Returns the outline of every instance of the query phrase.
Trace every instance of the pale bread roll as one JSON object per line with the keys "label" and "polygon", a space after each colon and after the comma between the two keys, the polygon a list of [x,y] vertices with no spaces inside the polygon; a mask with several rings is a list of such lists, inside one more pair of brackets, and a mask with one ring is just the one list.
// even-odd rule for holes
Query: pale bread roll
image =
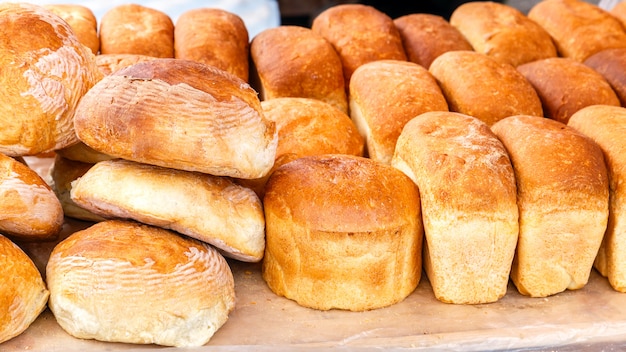
{"label": "pale bread roll", "polygon": [[394,23],[400,34],[406,54],[409,60],[418,64],[428,69],[433,60],[444,52],[459,50],[473,50],[473,48],[464,36],[444,18],[437,15],[426,13],[413,13],[394,18]]}
{"label": "pale bread roll", "polygon": [[543,113],[541,101],[533,87],[512,65],[502,63],[487,55],[473,51],[451,51],[441,55],[431,64],[429,71],[437,80],[448,103],[449,110],[478,118],[489,125],[494,123],[503,118],[518,114],[525,114],[542,117]]}
{"label": "pale bread roll", "polygon": [[95,65],[93,53],[80,43],[76,35],[69,25],[60,17],[44,7],[23,3],[1,3],[0,8],[0,26],[2,30],[0,37],[0,60],[2,68],[0,76],[0,153],[12,156],[34,155],[49,152],[78,142],[73,126],[73,118],[79,99],[102,77]]}
{"label": "pale bread roll", "polygon": [[517,183],[520,229],[518,245],[511,271],[511,279],[521,294],[533,297],[545,297],[569,290],[581,289],[588,281],[592,266],[607,226],[609,196],[607,174],[601,149],[589,138],[560,122],[542,117],[518,115],[504,119],[493,125],[492,129],[506,147],[514,167]]}
{"label": "pale bread roll", "polygon": [[594,263],[595,268],[604,276],[608,278],[609,282],[614,289],[626,293],[626,186],[622,181],[626,174],[626,128],[626,108],[602,105],[596,105],[583,108],[574,114],[568,121],[568,125],[591,138],[598,144],[603,151],[608,173],[609,185],[609,215],[607,228],[599,251]]}
{"label": "pale bread roll", "polygon": [[463,3],[454,10],[450,18],[450,24],[459,30],[470,43],[475,51],[491,56],[499,62],[505,63],[515,66],[533,61],[557,56],[557,51],[550,35],[545,29],[529,18],[516,8],[507,4],[489,1],[473,1]]}
{"label": "pale bread roll", "polygon": [[299,158],[278,168],[269,179],[264,200],[267,225],[266,233],[267,243],[262,269],[263,278],[273,292],[295,301],[300,305],[321,310],[337,309],[360,311],[388,306],[403,300],[417,287],[421,274],[422,229],[418,190],[410,179],[392,167],[358,156],[326,154]]}
{"label": "pale bread roll", "polygon": [[619,99],[621,106],[626,106],[626,48],[618,48],[614,49],[606,49],[589,56],[583,63],[590,67],[603,76],[603,77],[609,84]]}
{"label": "pale bread roll", "polygon": [[95,56],[99,53],[100,40],[98,34],[98,26],[97,19],[91,9],[85,6],[78,4],[50,4],[43,6],[58,15],[67,22],[74,31],[80,42],[91,50]]}
{"label": "pale bread roll", "polygon": [[297,26],[289,26],[285,25],[264,30],[253,38],[250,47],[250,56],[252,68],[251,84],[259,91],[261,101],[282,97],[295,97],[319,99],[332,105],[347,114],[348,110],[348,103],[341,59],[333,47],[324,37],[308,28]]}
{"label": "pale bread roll", "polygon": [[238,77],[244,81],[248,81],[249,69],[249,41],[248,32],[243,19],[236,14],[225,10],[214,8],[195,8],[184,12],[178,17],[174,29],[174,58],[194,60],[220,68]]}
{"label": "pale bread roll", "polygon": [[494,302],[506,295],[510,269],[517,242],[519,228],[514,175],[510,160],[503,145],[484,122],[471,116],[452,112],[427,112],[416,117],[407,123],[398,140],[396,150],[391,164],[409,176],[419,187],[425,235],[424,252],[424,267],[436,298],[442,302],[458,304],[474,304]]}
{"label": "pale bread roll", "polygon": [[261,201],[252,190],[235,184],[231,180],[221,177],[166,168],[117,159],[97,163],[71,184],[71,198],[77,205],[105,218],[133,219],[140,222],[173,230],[215,246],[225,255],[242,261],[257,262],[262,258],[265,245],[264,233],[265,223]]}
{"label": "pale bread roll", "polygon": [[96,64],[99,69],[103,75],[108,75],[120,69],[125,68],[134,64],[151,60],[156,59],[155,57],[151,56],[144,55],[138,54],[102,54],[95,56]]}
{"label": "pale bread roll", "polygon": [[390,165],[397,140],[405,124],[413,118],[425,112],[432,111],[448,111],[448,104],[437,82],[427,69],[413,62],[393,60],[380,60],[361,65],[353,73],[349,89],[350,115],[366,142],[367,154],[369,158]]}
{"label": "pale bread roll", "polygon": [[174,58],[174,24],[168,14],[153,8],[134,3],[128,3],[115,6],[109,9],[101,18],[99,30],[101,54],[135,54],[151,56],[161,58]]}
{"label": "pale bread roll", "polygon": [[0,277],[2,277],[2,285],[0,285],[0,327],[0,343],[11,339],[19,335],[29,327],[46,307],[48,301],[49,293],[39,271],[27,254],[8,238],[0,234]]}
{"label": "pale bread roll", "polygon": [[274,123],[264,118],[258,95],[247,83],[220,69],[191,60],[173,59],[155,59],[130,66],[105,77],[88,92],[80,102],[74,121],[76,133],[81,141],[91,148],[108,155],[144,163],[184,170],[241,178],[259,178],[268,173],[274,163],[277,141]]}
{"label": "pale bread roll", "polygon": [[54,192],[40,175],[26,165],[10,157],[0,154],[0,232],[13,238],[18,238],[22,240],[47,240],[56,238],[62,228],[64,214],[62,207]]}
{"label": "pale bread roll", "polygon": [[140,344],[153,344],[181,347],[193,347],[205,345],[226,321],[235,304],[234,280],[227,262],[214,248],[164,229],[131,222],[115,221],[104,221],[74,233],[57,245],[52,252],[46,268],[46,275],[50,293],[49,306],[59,325],[70,335],[83,339]]}
{"label": "pale bread roll", "polygon": [[552,37],[560,56],[569,58],[581,62],[591,55],[599,51],[610,48],[626,47],[626,33],[621,23],[618,19],[596,5],[596,4],[580,0],[545,0],[539,2],[532,7],[528,13],[528,17],[544,28]]}
{"label": "pale bread roll", "polygon": [[573,113],[586,106],[600,104],[620,106],[620,102],[614,90],[601,74],[582,63],[569,58],[556,57],[534,61],[518,66],[517,69],[532,85],[540,98],[543,106],[543,116],[556,120],[565,124]]}
{"label": "pale bread roll", "polygon": [[328,8],[317,15],[312,22],[311,29],[326,39],[336,50],[342,62],[346,89],[348,88],[350,79],[355,69],[365,63],[382,59],[407,60],[400,35],[391,17],[371,6],[360,4],[340,4]]}

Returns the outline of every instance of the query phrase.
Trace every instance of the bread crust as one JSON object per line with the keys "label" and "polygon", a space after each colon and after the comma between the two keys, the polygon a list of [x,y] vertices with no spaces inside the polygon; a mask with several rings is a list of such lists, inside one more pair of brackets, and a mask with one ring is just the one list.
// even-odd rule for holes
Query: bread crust
{"label": "bread crust", "polygon": [[619,99],[621,106],[626,106],[626,48],[616,48],[614,49],[606,49],[589,56],[584,62],[584,64],[590,67],[603,76],[603,77],[609,84]]}
{"label": "bread crust", "polygon": [[89,48],[95,56],[99,53],[100,40],[98,34],[98,24],[95,16],[91,9],[85,6],[77,4],[49,4],[43,6],[55,13],[67,22],[74,31],[80,42]]}

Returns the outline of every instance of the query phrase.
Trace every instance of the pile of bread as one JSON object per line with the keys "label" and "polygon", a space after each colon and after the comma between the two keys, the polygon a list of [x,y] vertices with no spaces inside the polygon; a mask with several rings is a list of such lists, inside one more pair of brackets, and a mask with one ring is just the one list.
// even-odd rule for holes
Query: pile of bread
{"label": "pile of bread", "polygon": [[[79,5],[37,6],[24,3],[0,3],[1,164],[0,272],[5,279],[0,292],[0,343],[21,334],[47,306],[63,329],[77,338],[174,346],[203,346],[226,321],[237,303],[229,260],[260,263],[262,277],[273,292],[312,309],[372,310],[400,302],[417,288],[424,270],[438,301],[459,304],[491,303],[505,296],[510,279],[521,294],[538,298],[584,287],[594,266],[617,291],[626,292],[626,138],[626,1],[609,12],[581,0],[544,0],[526,14],[499,2],[470,2],[458,7],[449,20],[430,14],[413,14],[393,19],[373,7],[357,4],[332,6],[317,16],[310,27],[284,26],[268,29],[250,39],[240,17],[222,10],[202,8],[183,14],[174,24],[167,14],[134,3],[113,8],[97,23],[90,10]],[[57,241],[42,273],[16,243]],[[40,175],[28,165],[28,157],[55,157],[48,175]],[[58,240],[66,217],[87,221],[89,226]]]}

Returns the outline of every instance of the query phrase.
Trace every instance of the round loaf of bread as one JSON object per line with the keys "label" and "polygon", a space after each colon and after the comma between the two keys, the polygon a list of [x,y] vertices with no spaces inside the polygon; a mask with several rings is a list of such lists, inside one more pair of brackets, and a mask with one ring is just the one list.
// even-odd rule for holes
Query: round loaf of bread
{"label": "round loaf of bread", "polygon": [[117,159],[97,163],[71,184],[71,200],[79,206],[105,218],[132,219],[143,223],[170,229],[213,245],[221,250],[224,255],[247,262],[259,262],[263,256],[265,241],[264,235],[265,223],[261,201],[252,190],[235,184],[230,179],[201,173],[195,173]]}
{"label": "round loaf of bread", "polygon": [[140,344],[155,344],[180,347],[191,347],[204,345],[227,320],[235,305],[234,279],[227,262],[214,248],[164,229],[136,223],[112,220],[101,222],[71,235],[56,246],[52,252],[46,268],[46,275],[50,293],[49,306],[59,325],[70,335],[83,339]]}
{"label": "round loaf of bread", "polygon": [[429,69],[432,75],[436,78],[447,101],[450,111],[457,112],[475,117],[490,125],[503,118],[518,114],[526,114],[534,116],[543,116],[542,103],[532,85],[512,65],[499,62],[485,54],[472,51],[451,51],[443,54],[433,61]]}
{"label": "round loaf of bread", "polygon": [[588,57],[583,63],[602,75],[604,79],[608,82],[620,101],[621,106],[626,106],[626,48],[617,48],[613,49],[608,49],[600,51]]}
{"label": "round loaf of bread", "polygon": [[155,59],[133,65],[106,76],[83,97],[77,109],[74,123],[77,137],[88,146],[107,155],[149,164],[172,168],[240,178],[259,178],[268,173],[274,162],[277,143],[277,136],[274,123],[264,118],[258,95],[247,83],[223,70],[193,60],[171,59]]}
{"label": "round loaf of bread", "polygon": [[471,116],[452,112],[433,111],[419,115],[407,123],[399,137],[392,165],[410,177],[419,187],[425,236],[424,253],[424,267],[436,298],[442,302],[460,304],[474,304],[495,302],[506,294],[509,280],[509,274],[517,242],[519,228],[514,175],[511,162],[503,145],[484,122]]}
{"label": "round loaf of bread", "polygon": [[49,293],[39,271],[33,262],[23,250],[5,236],[0,235],[0,276],[2,280],[0,287],[0,329],[0,343],[19,335],[29,327],[46,307],[48,301]]}
{"label": "round loaf of bread", "polygon": [[269,179],[264,199],[267,243],[262,268],[263,279],[274,293],[295,301],[300,305],[321,310],[338,309],[361,311],[388,306],[403,300],[418,286],[421,272],[422,229],[418,189],[406,175],[391,167],[363,157],[326,154],[299,158],[278,168]]}
{"label": "round loaf of bread", "polygon": [[350,83],[349,92],[350,116],[358,127],[361,134],[366,139],[367,154],[369,158],[390,165],[397,140],[405,124],[413,118],[427,111],[448,111],[448,104],[437,82],[427,69],[415,63],[409,61],[389,60],[379,60],[361,65],[354,71]]}
{"label": "round loaf of bread", "polygon": [[101,17],[99,30],[100,40],[100,53],[105,54],[137,54],[163,58],[174,58],[174,25],[170,17],[165,13],[156,9],[133,3],[129,3],[116,6],[110,9]]}
{"label": "round loaf of bread", "polygon": [[514,7],[506,4],[490,1],[472,1],[464,3],[455,9],[450,18],[450,24],[459,30],[470,43],[475,51],[491,56],[499,62],[510,64],[514,66],[533,61],[557,56],[557,51],[550,35],[546,30]]}
{"label": "round loaf of bread", "polygon": [[79,41],[90,49],[95,56],[99,53],[100,40],[98,34],[98,28],[97,19],[91,9],[85,6],[78,4],[49,4],[44,6],[59,16],[67,22],[74,31]]}
{"label": "round loaf of bread", "polygon": [[594,263],[595,267],[601,275],[607,277],[610,284],[617,291],[626,293],[626,184],[622,181],[626,176],[626,127],[626,109],[622,107],[595,105],[580,109],[568,120],[568,125],[592,139],[602,149],[607,168],[609,183],[609,215],[607,228],[599,251]]}
{"label": "round loaf of bread", "polygon": [[252,69],[251,83],[259,92],[261,101],[281,97],[295,97],[319,99],[332,105],[343,112],[348,114],[348,103],[341,59],[331,44],[323,37],[310,29],[303,27],[287,25],[266,29],[254,37],[250,45],[250,54]]}
{"label": "round loaf of bread", "polygon": [[545,297],[567,290],[581,289],[587,283],[607,225],[609,194],[606,168],[600,147],[589,138],[563,123],[547,118],[517,115],[506,118],[493,125],[492,130],[504,144],[510,156],[514,168],[517,185],[520,230],[518,244],[511,271],[511,279],[521,294],[533,297]]}
{"label": "round loaf of bread", "polygon": [[459,50],[473,50],[472,46],[463,35],[444,18],[437,15],[426,13],[411,13],[413,14],[404,15],[394,19],[394,23],[400,34],[406,54],[409,60],[422,66],[428,69],[433,60],[444,52]]}
{"label": "round loaf of bread", "polygon": [[0,37],[0,116],[0,153],[12,156],[35,155],[52,151],[78,142],[73,125],[73,118],[78,101],[101,77],[94,61],[94,54],[80,43],[74,31],[62,18],[43,7],[24,3],[13,3],[8,2],[0,4],[0,26],[2,30]]}
{"label": "round loaf of bread", "polygon": [[232,12],[215,8],[197,8],[186,11],[179,16],[174,27],[174,51],[175,58],[197,61],[220,68],[238,77],[244,81],[248,81],[249,69],[249,42],[248,31],[242,18]]}
{"label": "round loaf of bread", "polygon": [[620,101],[613,89],[600,73],[582,63],[569,58],[556,57],[534,61],[518,66],[517,69],[532,85],[540,98],[543,106],[543,116],[566,124],[570,116],[580,109],[586,106],[600,104],[620,106]]}

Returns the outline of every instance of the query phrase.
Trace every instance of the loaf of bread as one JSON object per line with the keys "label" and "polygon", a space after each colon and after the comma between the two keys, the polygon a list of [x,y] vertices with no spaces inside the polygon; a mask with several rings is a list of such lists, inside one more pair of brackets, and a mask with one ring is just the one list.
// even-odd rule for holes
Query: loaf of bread
{"label": "loaf of bread", "polygon": [[550,35],[545,29],[529,18],[516,8],[507,4],[489,1],[473,1],[464,3],[455,9],[450,18],[450,24],[459,30],[471,44],[475,51],[491,56],[499,62],[510,64],[514,66],[538,60],[557,56],[557,51]]}
{"label": "loaf of bread", "polygon": [[0,59],[3,63],[0,75],[0,153],[12,156],[35,155],[52,151],[78,142],[73,126],[73,118],[76,106],[83,95],[100,79],[101,75],[95,65],[93,53],[80,43],[72,28],[60,17],[44,7],[25,3],[5,3],[0,4],[0,26],[2,30],[0,37]]}
{"label": "loaf of bread", "polygon": [[128,3],[115,6],[108,10],[101,18],[99,30],[101,54],[137,54],[163,58],[174,58],[174,24],[168,14],[153,8],[134,3]]}
{"label": "loaf of bread", "polygon": [[247,262],[259,262],[263,256],[265,243],[264,234],[265,223],[261,201],[252,190],[237,185],[227,178],[166,168],[118,159],[98,162],[71,184],[71,200],[79,206],[105,218],[131,219],[140,222],[173,230],[188,236],[213,245],[221,250],[224,255]]}
{"label": "loaf of bread", "polygon": [[27,329],[47,306],[49,294],[41,274],[27,254],[8,238],[0,234],[0,277],[2,277],[2,285],[0,285],[0,327],[0,343],[11,339],[19,335]]}
{"label": "loaf of bread", "polygon": [[248,82],[249,68],[249,38],[247,29],[243,20],[237,14],[217,8],[195,8],[184,12],[177,19],[174,29],[174,57],[180,59],[195,60],[222,69]]}
{"label": "loaf of bread", "polygon": [[258,95],[247,83],[223,70],[193,60],[171,59],[155,59],[133,65],[106,76],[81,99],[73,122],[78,138],[88,146],[107,155],[149,164],[172,168],[240,178],[259,178],[268,173],[274,163],[277,141],[277,136],[274,123],[264,118]]}
{"label": "loaf of bread", "polygon": [[495,302],[506,294],[510,271],[518,236],[518,210],[516,202],[515,180],[511,162],[503,145],[484,122],[468,115],[444,111],[434,111],[422,114],[409,121],[399,137],[392,165],[410,177],[419,187],[425,236],[424,253],[424,268],[437,299],[443,302],[458,304],[474,304]]}
{"label": "loaf of bread", "polygon": [[70,335],[83,339],[140,344],[153,344],[181,347],[203,346],[227,320],[235,305],[234,279],[227,262],[214,248],[164,229],[136,223],[112,220],[98,223],[81,231],[75,232],[56,246],[52,252],[46,268],[46,276],[50,293],[49,306],[59,325]]}
{"label": "loaf of bread", "polygon": [[543,116],[542,103],[532,85],[511,65],[502,63],[487,55],[473,51],[451,51],[443,54],[433,61],[429,69],[430,73],[436,78],[447,101],[450,111],[457,112],[477,118],[490,125],[503,118],[518,114],[526,114],[536,116]]}
{"label": "loaf of bread", "polygon": [[413,118],[427,111],[448,111],[448,104],[437,82],[428,70],[418,64],[409,61],[387,60],[379,60],[361,65],[354,72],[351,79],[349,89],[350,115],[358,127],[361,134],[366,139],[367,154],[369,158],[383,163],[390,164],[398,138],[405,124]]}
{"label": "loaf of bread", "polygon": [[556,294],[568,289],[573,290],[583,288],[587,283],[607,225],[609,195],[607,173],[601,148],[589,138],[557,120],[533,116],[519,115],[506,118],[493,125],[492,129],[505,145],[513,164],[517,183],[520,228],[518,244],[511,271],[511,279],[521,294],[533,297],[544,297]]}
{"label": "loaf of bread", "polygon": [[560,56],[582,62],[591,55],[599,51],[610,48],[626,47],[626,32],[618,19],[591,2],[580,0],[543,0],[533,6],[528,13],[528,17],[537,23],[549,33],[553,40]]}
{"label": "loaf of bread", "polygon": [[337,309],[360,311],[388,306],[401,301],[414,291],[420,280],[421,272],[422,228],[418,189],[408,177],[392,167],[358,156],[326,154],[299,158],[278,168],[269,178],[264,199],[266,218],[266,251],[262,266],[262,277],[274,293],[295,301],[300,305],[321,310]]}
{"label": "loaf of bread", "polygon": [[99,53],[100,40],[98,34],[98,26],[97,19],[91,9],[85,6],[78,4],[49,4],[44,6],[45,7],[59,16],[69,24],[78,38],[79,42],[88,47],[95,56]]}
{"label": "loaf of bread", "polygon": [[346,90],[349,85],[350,78],[355,69],[364,63],[383,59],[402,60],[407,60],[399,32],[391,18],[383,12],[371,6],[360,4],[347,3],[333,6],[318,14],[312,21],[311,29],[326,39],[336,50],[342,62]]}
{"label": "loaf of bread", "polygon": [[413,13],[401,16],[393,20],[395,25],[398,30],[402,40],[404,49],[408,59],[412,62],[416,63],[428,69],[433,60],[444,52],[459,50],[473,50],[473,48],[464,36],[444,18],[438,15],[426,13]]}
{"label": "loaf of bread", "polygon": [[567,125],[573,128],[594,140],[602,149],[607,168],[609,183],[609,215],[607,228],[599,251],[594,263],[595,267],[601,275],[607,277],[610,284],[616,291],[626,292],[626,244],[624,234],[626,234],[626,186],[622,181],[626,174],[626,128],[626,108],[602,105],[595,105],[584,108],[573,114]]}
{"label": "loaf of bread", "polygon": [[342,62],[338,54],[330,43],[324,37],[308,28],[297,26],[289,26],[285,25],[264,30],[253,38],[250,44],[250,56],[252,68],[251,84],[259,93],[261,101],[281,97],[294,97],[318,99],[330,104],[347,114],[348,108]]}
{"label": "loaf of bread", "polygon": [[603,104],[619,106],[620,102],[615,92],[607,81],[600,73],[582,63],[570,58],[557,57],[534,61],[518,66],[517,69],[532,85],[540,98],[543,106],[543,116],[566,124],[570,116],[578,110],[586,106],[598,104]]}
{"label": "loaf of bread", "polygon": [[118,70],[132,65],[138,63],[155,59],[155,56],[150,56],[138,54],[102,54],[95,56],[96,64],[99,69],[103,75],[108,75]]}
{"label": "loaf of bread", "polygon": [[606,49],[598,52],[588,57],[583,63],[602,75],[602,76],[609,84],[619,99],[621,106],[626,106],[626,48],[617,48],[613,49]]}

